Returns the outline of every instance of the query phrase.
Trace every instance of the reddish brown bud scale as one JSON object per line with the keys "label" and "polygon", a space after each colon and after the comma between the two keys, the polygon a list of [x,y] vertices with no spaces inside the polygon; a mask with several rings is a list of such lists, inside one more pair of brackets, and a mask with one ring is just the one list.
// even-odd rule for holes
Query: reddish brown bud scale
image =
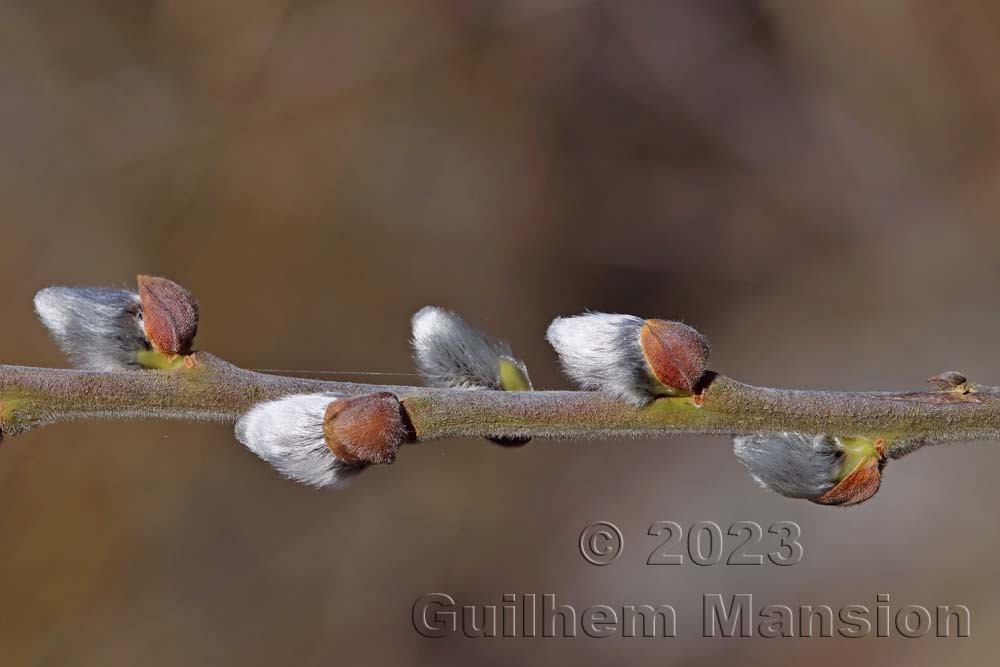
{"label": "reddish brown bud scale", "polygon": [[139,294],[142,307],[145,332],[153,346],[159,351],[167,355],[185,355],[190,353],[198,329],[199,309],[194,297],[183,287],[165,278],[140,275],[138,279]]}
{"label": "reddish brown bud scale", "polygon": [[886,442],[884,438],[878,437],[873,440],[876,456],[869,456],[862,461],[839,483],[829,491],[814,501],[820,504],[829,505],[842,505],[847,506],[859,504],[873,497],[880,487],[882,470],[887,460]]}
{"label": "reddish brown bud scale", "polygon": [[656,379],[662,384],[680,394],[694,394],[697,386],[707,369],[709,346],[704,336],[693,328],[679,322],[651,319],[645,322],[640,333],[641,348],[646,361]]}
{"label": "reddish brown bud scale", "polygon": [[351,465],[382,464],[393,463],[399,446],[410,437],[409,421],[401,404],[396,396],[386,391],[354,398],[339,399],[332,402],[327,409],[324,422],[324,434],[326,442],[336,457]]}
{"label": "reddish brown bud scale", "polygon": [[816,503],[826,505],[855,505],[870,499],[880,489],[882,461],[876,458],[868,458],[860,464],[839,483],[827,492],[815,500]]}

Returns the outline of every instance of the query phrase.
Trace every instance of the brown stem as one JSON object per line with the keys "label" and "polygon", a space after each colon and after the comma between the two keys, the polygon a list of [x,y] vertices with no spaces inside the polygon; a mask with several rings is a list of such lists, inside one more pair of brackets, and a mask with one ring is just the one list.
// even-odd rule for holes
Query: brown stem
{"label": "brown stem", "polygon": [[244,370],[206,353],[194,353],[183,368],[170,371],[93,372],[0,366],[0,434],[14,435],[44,424],[81,419],[131,419],[154,418],[232,422],[257,402],[295,393],[327,392],[351,396],[390,390],[402,399],[419,441],[461,436],[554,438],[565,437],[599,438],[657,436],[677,434],[734,434],[758,432],[789,431],[886,438],[895,456],[907,452],[918,442],[1000,438],[1000,395],[995,388],[970,386],[963,390],[910,393],[793,391],[753,387],[720,375],[710,374],[695,397],[662,398],[640,409],[593,392],[555,391],[512,392],[432,389],[333,382],[265,374]]}

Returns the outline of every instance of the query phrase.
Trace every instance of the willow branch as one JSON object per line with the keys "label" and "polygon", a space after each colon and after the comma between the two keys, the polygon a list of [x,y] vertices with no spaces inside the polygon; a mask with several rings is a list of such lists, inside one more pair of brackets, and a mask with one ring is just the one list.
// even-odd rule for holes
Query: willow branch
{"label": "willow branch", "polygon": [[902,454],[913,442],[1000,439],[1000,395],[996,388],[963,385],[963,389],[909,393],[800,391],[755,387],[709,372],[693,396],[658,398],[642,408],[590,391],[543,391],[517,392],[431,388],[334,382],[265,374],[242,369],[204,352],[193,353],[184,366],[171,370],[116,371],[104,372],[0,366],[0,435],[15,435],[49,423],[90,419],[170,419],[233,422],[258,402],[294,394],[326,392],[355,397],[378,391],[392,392],[402,400],[417,442],[456,437],[525,438],[607,438],[688,434],[732,434],[788,431],[882,438],[890,444],[889,456]]}
{"label": "willow branch", "polygon": [[483,437],[503,445],[523,444],[532,439],[641,437],[683,434],[731,434],[734,453],[758,484],[779,494],[827,505],[852,505],[868,500],[878,491],[885,462],[931,443],[1000,438],[1000,389],[974,385],[954,371],[930,379],[937,391],[904,393],[795,391],[753,387],[708,370],[709,343],[699,331],[681,322],[623,314],[593,313],[553,319],[545,334],[566,373],[584,391],[534,391],[527,368],[506,342],[475,329],[455,313],[432,305],[421,309],[411,319],[413,357],[425,387],[344,383],[265,374],[239,368],[207,353],[192,352],[201,310],[191,293],[170,279],[139,275],[137,292],[115,288],[49,287],[35,294],[35,311],[56,342],[80,371],[0,366],[0,438],[54,422],[88,419],[172,419],[235,422],[235,438],[285,477],[315,487],[334,487],[369,466],[392,463],[401,444],[453,437]]}

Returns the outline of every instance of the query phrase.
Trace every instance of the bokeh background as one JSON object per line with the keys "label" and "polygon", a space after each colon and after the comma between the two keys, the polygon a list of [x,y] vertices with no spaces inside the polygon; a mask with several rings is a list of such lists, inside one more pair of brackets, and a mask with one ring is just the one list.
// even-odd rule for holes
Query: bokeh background
{"label": "bokeh background", "polygon": [[[1000,7],[982,1],[592,0],[295,1],[291,0],[1,0],[0,10],[0,263],[3,363],[65,365],[31,314],[31,295],[47,284],[131,284],[136,272],[165,274],[193,289],[203,306],[200,346],[246,367],[409,373],[408,318],[422,304],[442,304],[511,341],[539,387],[566,387],[542,335],[551,317],[594,309],[682,319],[703,330],[714,344],[713,367],[749,382],[796,388],[919,389],[928,375],[955,368],[982,382],[1000,381],[1000,227]],[[780,498],[755,487],[722,438],[546,443],[508,450],[477,441],[442,442],[404,449],[395,466],[369,471],[343,492],[318,492],[284,481],[236,443],[224,425],[91,423],[54,426],[5,442],[0,450],[0,665],[142,665],[705,664],[985,664],[994,659],[1000,614],[996,482],[1000,448],[990,443],[926,450],[890,466],[878,498],[854,510],[838,510]],[[410,625],[412,602],[430,591],[451,593],[461,604],[498,604],[502,593],[552,593],[575,606],[672,603],[679,612],[679,639],[421,639]],[[705,639],[700,636],[700,595],[753,593],[758,603],[874,605],[876,593],[890,593],[894,605],[966,604],[974,616],[970,639]],[[800,522],[805,559],[795,567],[649,567],[643,563],[657,543],[645,531],[656,520]],[[576,550],[580,529],[597,519],[615,521],[626,535],[625,554],[610,567],[590,567]]]}

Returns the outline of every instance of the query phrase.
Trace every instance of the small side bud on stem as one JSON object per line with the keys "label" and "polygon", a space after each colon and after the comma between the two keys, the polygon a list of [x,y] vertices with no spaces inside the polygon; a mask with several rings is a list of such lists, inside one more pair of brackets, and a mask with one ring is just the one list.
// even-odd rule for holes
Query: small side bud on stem
{"label": "small side bud on stem", "polygon": [[928,378],[928,382],[938,391],[943,392],[952,392],[958,394],[965,394],[972,393],[975,389],[974,385],[968,381],[965,375],[956,371],[947,371]]}

